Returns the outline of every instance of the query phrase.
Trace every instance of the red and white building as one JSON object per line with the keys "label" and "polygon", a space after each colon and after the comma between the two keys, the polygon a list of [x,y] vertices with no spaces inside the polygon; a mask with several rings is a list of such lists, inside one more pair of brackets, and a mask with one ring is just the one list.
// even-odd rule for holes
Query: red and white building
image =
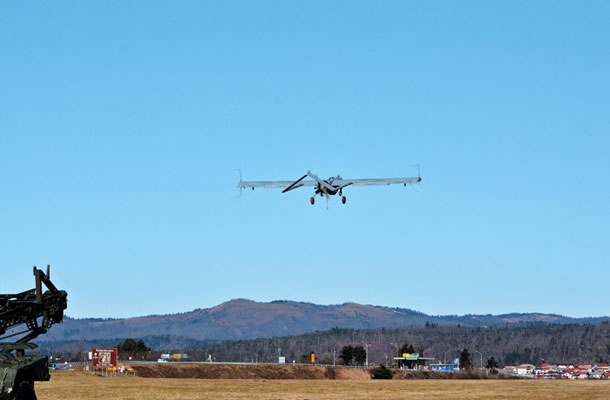
{"label": "red and white building", "polygon": [[528,364],[524,364],[517,366],[508,366],[504,367],[505,371],[512,375],[524,377],[543,379],[610,379],[610,368],[608,364],[604,363],[595,363],[567,364],[559,364],[555,365],[548,363],[544,363],[538,367]]}

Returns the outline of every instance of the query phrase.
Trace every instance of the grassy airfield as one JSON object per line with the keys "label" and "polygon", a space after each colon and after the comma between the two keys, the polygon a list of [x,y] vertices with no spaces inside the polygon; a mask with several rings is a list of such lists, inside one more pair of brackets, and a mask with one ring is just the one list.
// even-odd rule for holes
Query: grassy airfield
{"label": "grassy airfield", "polygon": [[521,380],[341,380],[276,380],[254,379],[196,379],[148,378],[125,376],[113,378],[97,376],[79,371],[53,371],[51,382],[36,382],[36,390],[39,400],[74,400],[91,399],[136,400],[165,399],[169,400],[224,399],[364,399],[518,399],[528,398],[543,399],[610,399],[610,381],[543,381]]}

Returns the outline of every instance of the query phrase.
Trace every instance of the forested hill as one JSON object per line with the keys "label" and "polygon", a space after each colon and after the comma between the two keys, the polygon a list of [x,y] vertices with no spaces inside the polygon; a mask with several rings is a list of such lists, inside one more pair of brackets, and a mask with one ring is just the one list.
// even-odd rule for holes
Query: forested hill
{"label": "forested hill", "polygon": [[334,327],[356,329],[417,327],[427,325],[485,327],[530,325],[535,324],[585,324],[598,323],[610,319],[606,317],[592,318],[572,318],[558,315],[534,313],[521,314],[445,316],[433,316],[403,308],[394,308],[348,303],[337,305],[325,305],[288,301],[276,301],[268,303],[255,302],[250,300],[239,299],[226,302],[212,308],[195,310],[190,312],[168,315],[159,315],[122,319],[79,319],[65,318],[63,323],[55,325],[47,334],[40,338],[38,342],[53,341],[86,341],[133,337],[138,338],[149,336],[179,336],[188,340],[205,341],[219,341],[297,335],[309,332],[329,330]]}
{"label": "forested hill", "polygon": [[437,363],[444,359],[453,360],[461,349],[466,348],[471,352],[474,364],[477,368],[481,361],[485,364],[486,360],[493,356],[500,365],[518,365],[524,363],[539,365],[544,362],[557,363],[608,362],[610,358],[610,321],[599,324],[591,325],[553,325],[501,328],[443,327],[430,326],[405,329],[388,329],[382,328],[367,330],[335,329],[295,336],[227,342],[204,345],[188,350],[191,355],[205,359],[209,354],[217,360],[246,361],[258,360],[259,362],[276,360],[279,348],[289,363],[293,360],[302,361],[311,351],[315,352],[321,363],[332,363],[333,351],[338,355],[343,346],[369,344],[369,355],[372,363],[388,363],[397,352],[396,345],[400,346],[405,343],[411,344],[420,354],[435,358]]}

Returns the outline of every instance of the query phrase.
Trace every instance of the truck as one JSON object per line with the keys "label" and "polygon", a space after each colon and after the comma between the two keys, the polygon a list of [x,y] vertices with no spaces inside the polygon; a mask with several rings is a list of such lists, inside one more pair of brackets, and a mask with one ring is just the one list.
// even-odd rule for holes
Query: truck
{"label": "truck", "polygon": [[[0,400],[36,400],[34,381],[50,381],[49,364],[49,357],[32,353],[38,346],[30,342],[40,335],[45,334],[53,324],[62,322],[64,311],[67,307],[67,292],[56,288],[50,279],[50,266],[47,265],[46,273],[34,266],[35,288],[16,294],[0,294]],[[4,342],[9,337],[17,340],[10,342]],[[43,284],[47,289],[43,293]]]}

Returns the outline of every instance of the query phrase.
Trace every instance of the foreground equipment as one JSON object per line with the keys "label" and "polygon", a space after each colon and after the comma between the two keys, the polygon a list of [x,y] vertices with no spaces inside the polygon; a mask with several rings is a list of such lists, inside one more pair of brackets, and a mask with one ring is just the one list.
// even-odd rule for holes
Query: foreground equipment
{"label": "foreground equipment", "polygon": [[[309,171],[303,176],[295,181],[242,181],[240,171],[240,181],[237,186],[240,190],[246,188],[251,188],[253,191],[255,187],[270,188],[283,188],[282,193],[304,186],[309,186],[314,187],[314,194],[310,199],[310,204],[315,205],[315,195],[326,196],[327,201],[331,195],[337,195],[341,196],[342,204],[346,204],[346,198],[343,194],[343,189],[349,186],[385,186],[393,184],[402,184],[404,185],[418,183],[422,180],[419,174],[419,165],[418,168],[418,177],[393,178],[371,179],[344,179],[339,175],[323,180]],[[309,177],[313,180],[304,180]]]}
{"label": "foreground equipment", "polygon": [[[62,290],[58,290],[50,280],[50,269],[48,265],[46,274],[41,270],[34,267],[35,288],[18,294],[0,294],[0,336],[0,341],[9,338],[22,336],[16,341],[11,343],[0,342],[0,400],[36,400],[34,389],[34,381],[48,381],[50,377],[49,372],[48,357],[39,355],[32,355],[31,351],[38,347],[34,344],[28,342],[40,335],[46,333],[53,324],[61,322],[63,318],[63,312],[67,307],[67,293]],[[24,329],[17,332],[10,332],[4,337],[8,330],[18,327],[25,324]],[[47,290],[43,293],[43,283]]]}

